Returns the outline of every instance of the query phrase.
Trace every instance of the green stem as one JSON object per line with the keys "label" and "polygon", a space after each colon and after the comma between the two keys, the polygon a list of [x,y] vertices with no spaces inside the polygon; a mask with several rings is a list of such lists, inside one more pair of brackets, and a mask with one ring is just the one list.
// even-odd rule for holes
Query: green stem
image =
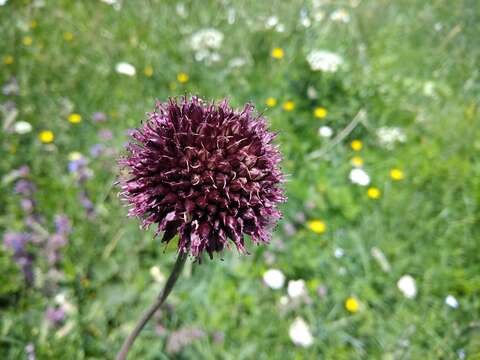
{"label": "green stem", "polygon": [[130,349],[135,340],[149,320],[161,306],[164,302],[170,293],[174,286],[182,270],[186,260],[189,254],[184,253],[180,253],[178,256],[175,264],[164,288],[155,301],[151,306],[145,313],[137,324],[131,334],[127,338],[124,342],[121,349],[116,356],[116,360],[125,360]]}

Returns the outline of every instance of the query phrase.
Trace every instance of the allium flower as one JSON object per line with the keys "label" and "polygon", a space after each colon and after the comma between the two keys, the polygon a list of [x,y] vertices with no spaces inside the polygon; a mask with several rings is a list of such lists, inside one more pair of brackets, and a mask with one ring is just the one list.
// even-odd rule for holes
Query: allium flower
{"label": "allium flower", "polygon": [[228,246],[230,238],[241,253],[245,253],[244,235],[248,235],[255,244],[269,243],[270,229],[281,215],[276,205],[285,200],[280,184],[283,178],[278,166],[281,156],[276,146],[271,143],[276,135],[266,130],[266,120],[254,112],[254,107],[248,104],[239,112],[232,109],[226,99],[219,104],[208,104],[195,96],[191,100],[184,98],[179,103],[172,99],[166,103],[158,103],[143,126],[132,134],[133,141],[127,145],[128,155],[119,163],[126,168],[130,177],[122,181],[122,196],[132,205],[128,215],[143,218],[144,228],[157,223],[157,233],[164,231],[163,241],[167,242],[178,233],[180,238],[178,245],[179,252],[185,254],[190,253],[199,260],[205,250],[212,259],[213,252],[221,252]]}

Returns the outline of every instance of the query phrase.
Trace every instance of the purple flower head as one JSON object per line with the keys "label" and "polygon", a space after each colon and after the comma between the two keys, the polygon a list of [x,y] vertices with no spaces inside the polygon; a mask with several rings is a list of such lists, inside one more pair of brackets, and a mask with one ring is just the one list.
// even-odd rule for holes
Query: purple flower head
{"label": "purple flower head", "polygon": [[64,235],[65,235],[71,232],[71,225],[70,221],[66,215],[57,214],[56,216],[55,214],[54,221],[55,225],[57,234]]}
{"label": "purple flower head", "polygon": [[36,190],[36,188],[34,184],[28,180],[24,179],[21,179],[16,182],[14,191],[19,194],[25,195],[28,196],[32,195]]}
{"label": "purple flower head", "polygon": [[107,129],[103,129],[98,132],[98,134],[99,138],[105,141],[112,140],[113,138],[113,134],[111,130]]}
{"label": "purple flower head", "polygon": [[20,200],[21,208],[27,213],[32,213],[34,208],[34,203],[31,199],[27,198],[24,198]]}
{"label": "purple flower head", "polygon": [[281,156],[277,147],[271,143],[276,135],[266,130],[266,119],[255,113],[253,106],[247,104],[242,111],[234,111],[225,99],[219,104],[209,104],[196,97],[189,99],[183,97],[179,104],[174,98],[165,103],[157,103],[155,112],[149,114],[148,120],[132,136],[133,140],[127,147],[128,155],[119,163],[127,169],[129,176],[122,181],[122,195],[131,205],[129,215],[142,218],[144,228],[157,223],[157,233],[164,231],[163,241],[167,242],[179,233],[178,251],[184,253],[190,253],[199,260],[205,250],[212,259],[213,252],[220,252],[229,246],[229,238],[241,253],[245,253],[244,235],[248,235],[255,244],[268,243],[270,238],[270,229],[281,215],[276,206],[286,200],[280,185],[283,179],[279,166]]}
{"label": "purple flower head", "polygon": [[92,115],[92,120],[95,122],[105,122],[107,119],[107,117],[105,113],[101,112],[94,112]]}
{"label": "purple flower head", "polygon": [[48,321],[53,325],[59,325],[65,318],[65,312],[63,308],[61,307],[55,308],[57,307],[48,307],[45,313],[45,316]]}
{"label": "purple flower head", "polygon": [[20,233],[8,232],[4,234],[3,241],[5,247],[11,250],[15,253],[18,253],[24,251],[25,247],[25,246],[29,241],[31,237],[28,233]]}
{"label": "purple flower head", "polygon": [[105,149],[104,145],[102,144],[94,144],[90,149],[90,153],[92,157],[98,157],[102,155]]}
{"label": "purple flower head", "polygon": [[26,177],[30,174],[30,170],[28,166],[27,165],[23,165],[16,170],[16,171],[19,177]]}

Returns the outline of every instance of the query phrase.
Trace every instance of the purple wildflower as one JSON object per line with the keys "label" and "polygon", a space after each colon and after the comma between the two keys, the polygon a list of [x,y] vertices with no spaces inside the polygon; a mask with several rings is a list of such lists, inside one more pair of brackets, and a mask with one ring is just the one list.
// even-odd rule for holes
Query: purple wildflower
{"label": "purple wildflower", "polygon": [[98,132],[98,136],[103,140],[106,141],[113,139],[113,132],[112,134],[111,130],[105,129],[103,129]]}
{"label": "purple wildflower", "polygon": [[26,165],[21,165],[16,171],[19,177],[26,177],[30,174],[30,170],[28,166]]}
{"label": "purple wildflower", "polygon": [[34,203],[32,199],[27,198],[23,198],[20,202],[21,208],[27,213],[32,213],[34,209]]}
{"label": "purple wildflower", "polygon": [[56,233],[61,235],[65,235],[71,232],[71,225],[70,221],[67,216],[58,214],[54,216],[54,221],[56,229]]}
{"label": "purple wildflower", "polygon": [[266,119],[254,113],[253,105],[247,104],[241,112],[234,111],[225,99],[219,105],[206,103],[195,96],[191,99],[183,98],[180,103],[172,99],[166,103],[157,103],[155,111],[149,114],[149,119],[132,136],[134,140],[127,146],[128,154],[120,163],[126,167],[130,177],[122,182],[122,195],[132,205],[128,215],[143,218],[144,228],[157,223],[157,233],[164,231],[163,241],[168,242],[178,232],[180,237],[178,248],[181,253],[190,253],[199,260],[204,250],[212,257],[214,252],[221,252],[225,247],[229,247],[228,239],[232,240],[239,251],[245,254],[244,235],[248,235],[255,244],[268,243],[270,238],[270,229],[281,215],[276,206],[286,199],[279,185],[284,179],[278,167],[281,158],[278,148],[271,143],[276,135],[266,130]]}
{"label": "purple wildflower", "polygon": [[36,189],[35,185],[31,182],[25,179],[21,179],[16,182],[14,191],[19,194],[23,195],[28,196],[32,195],[36,190]]}
{"label": "purple wildflower", "polygon": [[48,307],[45,313],[46,318],[51,324],[55,326],[58,325],[64,321],[65,317],[65,312],[63,308],[61,307]]}
{"label": "purple wildflower", "polygon": [[105,113],[103,112],[94,112],[92,115],[92,120],[95,122],[105,122],[107,119],[107,117]]}
{"label": "purple wildflower", "polygon": [[15,233],[11,232],[4,234],[3,242],[5,247],[13,252],[13,258],[15,262],[19,265],[24,275],[27,284],[32,284],[34,279],[33,271],[32,266],[33,260],[33,256],[27,252],[26,245],[31,239],[31,235],[27,233]]}
{"label": "purple wildflower", "polygon": [[105,149],[103,144],[94,144],[90,149],[90,153],[92,157],[98,157],[102,155]]}

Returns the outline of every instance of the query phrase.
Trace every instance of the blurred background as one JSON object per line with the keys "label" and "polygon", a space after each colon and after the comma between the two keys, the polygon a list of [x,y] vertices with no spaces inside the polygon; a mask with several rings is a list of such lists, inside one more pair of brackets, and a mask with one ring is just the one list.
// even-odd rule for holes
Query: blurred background
{"label": "blurred background", "polygon": [[268,118],[284,156],[288,202],[281,207],[284,215],[269,246],[248,246],[251,256],[241,256],[234,251],[200,265],[189,262],[168,303],[147,326],[133,347],[131,359],[478,359],[480,355],[480,234],[478,204],[480,197],[479,126],[480,2],[476,0],[380,0],[242,1],[0,0],[0,158],[0,359],[111,359],[142,313],[162,287],[175,258],[175,246],[165,248],[151,231],[141,231],[137,219],[128,219],[117,194],[117,158],[122,154],[130,129],[137,127],[158,100],[190,93],[211,101],[227,97],[236,108],[250,101]]}

